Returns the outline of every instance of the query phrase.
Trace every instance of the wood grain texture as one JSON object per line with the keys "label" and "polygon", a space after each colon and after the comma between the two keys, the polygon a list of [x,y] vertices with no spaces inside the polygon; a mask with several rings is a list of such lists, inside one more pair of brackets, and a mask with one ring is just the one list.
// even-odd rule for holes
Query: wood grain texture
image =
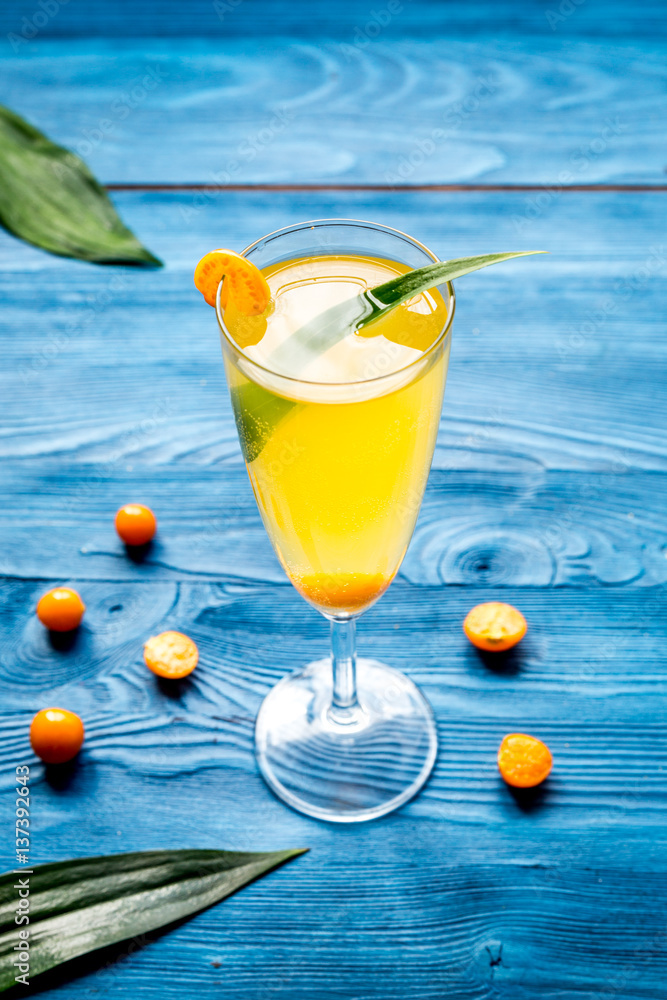
{"label": "wood grain texture", "polygon": [[65,786],[41,783],[34,793],[41,819],[37,834],[48,857],[76,852],[83,838],[90,847],[103,838],[105,849],[154,844],[156,815],[169,842],[189,842],[195,830],[200,844],[227,842],[260,844],[309,843],[312,850],[300,865],[266,879],[146,947],[119,951],[120,960],[110,965],[108,955],[78,968],[79,977],[61,984],[52,996],[106,996],[299,997],[402,998],[407,990],[420,1000],[452,995],[459,998],[563,996],[593,1000],[605,986],[621,998],[660,998],[664,928],[655,919],[665,892],[664,829],[655,826],[650,847],[623,820],[627,806],[606,809],[584,829],[543,824],[549,801],[525,813],[489,775],[488,798],[507,797],[498,822],[462,823],[410,811],[357,831],[330,829],[286,813],[270,799],[259,805],[263,792],[256,773],[237,769],[229,758],[224,769],[206,768],[170,780],[166,797],[164,777],[149,777],[88,758]]}
{"label": "wood grain texture", "polygon": [[[411,21],[418,10],[407,5],[376,38],[360,36],[354,20],[323,37],[316,35],[309,15],[300,34],[281,25],[277,37],[208,32],[203,38],[89,39],[55,40],[40,34],[4,57],[8,81],[3,100],[59,141],[84,157],[103,182],[296,183],[381,183],[385,185],[443,183],[527,183],[554,186],[600,182],[665,183],[664,118],[667,96],[664,30],[641,42],[627,37],[606,44],[598,38],[573,38],[569,30],[596,1],[587,0],[560,31],[547,30],[547,37],[494,31],[481,11],[474,29],[455,33],[447,5],[428,5],[429,17],[437,21],[430,30]],[[53,25],[74,13],[75,7],[63,7]],[[256,5],[247,1],[228,22]],[[605,11],[605,23],[613,22],[613,12]]]}
{"label": "wood grain texture", "polygon": [[[30,763],[33,860],[173,846],[258,850],[310,845],[311,853],[166,935],[120,947],[48,976],[20,995],[218,1000],[664,1000],[667,875],[667,736],[665,472],[664,194],[544,192],[118,192],[113,195],[126,221],[166,262],[165,271],[147,274],[57,260],[0,234],[0,794],[10,835],[15,764]],[[291,3],[128,0],[62,4],[29,42],[10,41],[45,6],[17,0],[0,10],[7,102],[86,156],[106,182],[210,182],[225,172],[241,183],[394,183],[386,180],[440,122],[449,123],[446,139],[404,179],[409,183],[555,183],[564,169],[578,182],[664,183],[664,4],[573,2],[561,22],[549,23],[550,4],[409,2],[365,45],[363,31],[388,5]],[[360,651],[406,671],[424,690],[436,711],[441,753],[424,793],[395,815],[347,830],[308,820],[282,806],[263,785],[253,759],[253,722],[262,697],[286,671],[324,654],[327,626],[288,585],[263,532],[243,469],[224,384],[215,322],[192,286],[192,264],[213,245],[243,246],[263,232],[306,218],[369,217],[412,233],[444,258],[498,249],[549,249],[553,253],[460,281],[450,377],[434,466],[413,543],[396,583],[360,624]],[[77,763],[45,770],[29,751],[28,728],[33,713],[49,703],[75,709],[86,723],[86,743]],[[495,754],[502,735],[519,729],[542,737],[554,751],[554,773],[536,793],[512,795],[496,774]],[[505,599],[523,610],[530,628],[519,649],[500,658],[481,655],[468,644],[460,624],[473,603]],[[141,662],[144,639],[169,627],[186,631],[200,645],[201,665],[184,683],[159,682]],[[41,592],[63,582],[77,586],[88,605],[84,625],[73,639],[51,640],[32,614]],[[132,498],[153,505],[160,532],[142,562],[130,559],[113,532],[113,511]],[[155,75],[124,116],[124,95],[152,69]],[[277,110],[288,108],[285,128],[259,137]],[[473,106],[479,78],[492,75],[495,89]],[[15,862],[10,838],[0,840],[5,868]],[[608,117],[621,126],[603,142]]]}
{"label": "wood grain texture", "polygon": [[[656,919],[665,889],[664,772],[666,749],[662,728],[610,722],[577,726],[537,714],[517,716],[517,678],[498,679],[480,665],[485,691],[476,702],[496,700],[493,690],[500,682],[507,692],[505,711],[497,717],[469,717],[453,696],[435,705],[440,719],[441,754],[434,777],[421,797],[398,815],[356,830],[332,829],[286,811],[264,789],[252,761],[252,712],[273,678],[265,670],[268,642],[241,671],[246,679],[258,668],[254,689],[239,689],[233,664],[224,656],[210,656],[186,690],[150,692],[151,676],[135,667],[125,667],[107,680],[108,710],[89,707],[94,685],[70,685],[68,697],[86,719],[88,741],[79,765],[68,774],[45,777],[34,767],[35,846],[39,858],[52,859],[89,851],[151,847],[159,830],[160,843],[267,847],[307,842],[312,852],[289,879],[282,873],[159,940],[109,966],[107,957],[84,964],[85,977],[66,982],[56,994],[75,998],[96,990],[114,996],[218,996],[223,982],[226,996],[369,997],[438,997],[537,997],[546,989],[590,1000],[608,983],[621,998],[660,997],[664,928]],[[496,776],[493,754],[501,733],[520,720],[548,739],[556,754],[556,771],[540,797],[516,802]],[[12,761],[28,759],[24,730],[30,715],[24,710],[5,717],[1,741]],[[277,609],[299,656],[306,613],[291,596]],[[224,644],[229,640],[216,613],[208,622]],[[265,623],[262,635],[282,643],[285,633]],[[245,595],[247,606],[267,604],[257,593]],[[119,695],[123,686],[132,701],[129,715]],[[425,682],[431,698],[444,685]],[[414,635],[403,654],[414,659]],[[533,688],[523,705],[537,701]],[[526,604],[526,591],[511,595]],[[405,590],[397,595],[402,616]]]}
{"label": "wood grain texture", "polygon": [[[212,468],[182,464],[133,469],[60,464],[5,463],[0,499],[0,572],[13,579],[66,578],[121,582],[212,581],[283,584],[287,581],[266,538],[243,466],[231,462]],[[400,574],[416,586],[563,587],[624,587],[643,590],[667,584],[664,529],[667,505],[664,474],[621,471],[606,474],[548,471],[529,461],[484,454],[478,468],[469,468],[456,450],[438,449],[414,538]],[[113,527],[114,513],[128,498],[150,504],[157,514],[160,532],[140,563],[129,559]]]}
{"label": "wood grain texture", "polygon": [[224,382],[216,323],[192,284],[193,263],[212,246],[227,245],[240,249],[257,234],[310,218],[343,217],[379,219],[421,239],[443,258],[506,249],[549,249],[550,256],[516,261],[458,281],[453,348],[440,443],[460,453],[451,459],[464,467],[487,467],[505,453],[547,467],[615,472],[627,468],[666,469],[664,422],[656,400],[665,379],[665,340],[661,332],[667,252],[663,243],[665,203],[660,195],[577,194],[555,197],[533,214],[529,194],[215,193],[198,203],[196,193],[118,193],[115,200],[129,224],[166,263],[164,271],[147,274],[125,269],[102,269],[55,259],[0,234],[0,287],[7,330],[0,379],[3,413],[0,452],[6,458],[63,458],[107,464],[112,472],[134,465],[172,462],[205,466],[238,459],[239,451]]}
{"label": "wood grain texture", "polygon": [[[507,588],[500,593],[525,611],[532,629],[519,654],[500,662],[484,659],[468,645],[459,625],[471,601],[498,597],[498,588],[429,588],[398,582],[369,615],[361,631],[361,649],[407,671],[426,690],[438,717],[440,753],[433,777],[420,797],[395,816],[348,831],[313,822],[284,809],[263,787],[252,757],[252,724],[260,699],[285,670],[322,652],[325,625],[286,585],[110,583],[80,584],[90,607],[86,627],[71,648],[52,649],[29,611],[44,582],[11,582],[2,594],[0,767],[6,798],[11,798],[11,770],[18,761],[32,764],[33,837],[37,859],[184,843],[261,849],[308,843],[312,853],[288,880],[281,874],[179,929],[110,965],[106,955],[81,966],[76,980],[50,978],[67,998],[106,990],[112,996],[218,994],[223,982],[227,996],[399,997],[407,987],[415,997],[538,997],[546,989],[592,1000],[607,986],[620,998],[660,998],[665,929],[657,918],[664,895],[667,742],[661,720],[667,689],[664,667],[664,587],[648,596],[626,588],[584,589]],[[88,738],[80,761],[69,770],[45,773],[29,752],[26,730],[33,710],[47,701],[66,704],[84,717]],[[499,738],[511,729],[525,729],[547,740],[555,755],[555,771],[538,795],[514,798],[497,777],[494,758]],[[141,644],[147,632],[168,627],[185,628],[202,648],[201,666],[188,682],[161,684],[141,664]]]}
{"label": "wood grain texture", "polygon": [[[653,768],[648,747],[657,750],[664,738],[658,716],[666,691],[661,645],[664,641],[665,586],[644,592],[617,588],[605,590],[475,587],[425,587],[400,580],[360,626],[360,650],[406,671],[428,688],[445,728],[496,721],[569,727],[574,746],[590,744],[580,726],[613,730],[622,723],[634,724],[638,742],[644,710],[657,724],[647,730],[647,752],[622,765]],[[161,717],[172,707],[205,725],[213,718],[229,727],[232,738],[247,748],[251,725],[261,697],[286,671],[321,656],[327,644],[326,625],[297,598],[288,585],[233,583],[153,583],[149,579],[131,581],[78,581],[88,609],[84,627],[71,643],[52,641],[33,617],[34,604],[50,581],[6,581],[1,592],[3,650],[0,659],[4,706],[13,712],[40,706],[46,697],[66,697],[89,718],[100,713],[137,714],[137,728],[151,728],[147,718],[156,709],[155,727],[162,729]],[[530,635],[518,651],[507,657],[482,657],[467,644],[460,625],[472,601],[492,599],[493,593],[520,604],[530,624]],[[187,630],[200,645],[202,667],[188,684],[161,684],[149,674],[142,660],[142,646],[148,636],[168,628]],[[578,780],[595,785],[600,776],[582,766]],[[609,787],[621,790],[626,779],[608,771]],[[517,686],[525,693],[526,702],[516,700]],[[235,723],[244,724],[235,737]]]}
{"label": "wood grain texture", "polygon": [[[62,4],[60,10],[39,27],[39,36],[164,37],[266,37],[286,32],[302,37],[336,37],[364,27],[373,14],[373,7],[365,0],[341,0],[335,5],[313,4],[306,0],[222,0],[211,3],[206,0],[194,0],[186,6],[175,0],[100,0],[81,9]],[[636,3],[619,0],[603,3],[599,0],[573,5],[553,27],[546,15],[551,8],[525,0],[479,0],[464,5],[450,0],[405,0],[398,11],[382,1],[374,9],[382,15],[395,14],[385,28],[389,36],[399,38],[405,33],[420,35],[437,31],[467,37],[484,29],[506,38],[515,38],[522,34],[550,37],[558,30],[571,37],[591,36],[612,41],[625,38],[652,39],[659,35],[665,23],[665,7],[659,0],[642,0]],[[30,19],[36,10],[29,0],[13,0],[2,10],[2,32],[20,31],[23,17]]]}

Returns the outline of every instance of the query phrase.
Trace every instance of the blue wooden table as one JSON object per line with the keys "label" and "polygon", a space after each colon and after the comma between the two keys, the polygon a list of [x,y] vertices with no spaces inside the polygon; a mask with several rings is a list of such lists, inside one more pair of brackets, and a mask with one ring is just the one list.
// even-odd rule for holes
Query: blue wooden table
{"label": "blue wooden table", "polygon": [[[105,268],[54,258],[1,234],[0,731],[5,867],[12,867],[13,772],[17,763],[32,767],[33,861],[169,846],[263,849],[310,845],[311,853],[129,955],[123,947],[36,981],[29,991],[59,997],[413,1000],[651,1000],[664,997],[667,914],[666,554],[665,333],[665,8],[663,2],[437,2],[215,0],[35,4],[12,0],[0,13],[4,102],[88,160],[135,231],[167,264],[160,272]],[[397,581],[360,627],[360,650],[404,670],[423,687],[437,714],[441,754],[424,793],[395,815],[344,829],[307,820],[271,797],[253,761],[253,721],[262,697],[285,672],[323,653],[326,627],[286,582],[262,529],[244,472],[224,383],[216,326],[191,283],[195,260],[215,245],[238,247],[284,224],[332,215],[372,219],[406,230],[446,257],[503,249],[549,249],[552,253],[460,280],[449,383],[434,465],[415,539]],[[28,747],[32,713],[50,703],[71,708],[83,717],[88,738],[78,763],[59,775],[47,775]],[[517,653],[499,662],[479,656],[464,638],[460,622],[474,603],[507,600],[524,611],[531,629]],[[520,730],[544,738],[554,753],[554,773],[538,794],[515,798],[497,776],[494,753],[504,733]],[[200,645],[201,665],[188,683],[164,687],[142,665],[142,642],[168,627],[186,631]],[[85,624],[68,648],[54,648],[33,615],[36,598],[56,583],[75,585],[88,605]],[[151,504],[160,519],[159,538],[143,564],[128,560],[112,528],[115,509],[131,499]]]}

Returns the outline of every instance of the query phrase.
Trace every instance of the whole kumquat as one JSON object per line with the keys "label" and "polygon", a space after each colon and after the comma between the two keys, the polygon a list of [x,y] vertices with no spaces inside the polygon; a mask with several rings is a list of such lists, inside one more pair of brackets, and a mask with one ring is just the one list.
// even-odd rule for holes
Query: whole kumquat
{"label": "whole kumquat", "polygon": [[476,606],[466,616],[463,626],[466,636],[479,649],[487,651],[505,651],[516,645],[524,636],[527,630],[527,624],[523,615],[515,608],[508,604],[497,602],[488,602]]}
{"label": "whole kumquat", "polygon": [[209,305],[215,306],[217,290],[221,281],[225,278],[221,296],[221,305],[226,307],[228,295],[233,299],[239,311],[247,316],[256,316],[264,312],[270,301],[270,289],[264,276],[252,262],[233,251],[222,249],[217,249],[208,253],[198,262],[194,274],[194,283]]}
{"label": "whole kumquat", "polygon": [[505,736],[501,743],[497,757],[499,771],[506,782],[510,785],[517,788],[531,788],[545,780],[552,768],[552,754],[546,745],[537,738],[525,734],[516,733]]}
{"label": "whole kumquat", "polygon": [[161,677],[171,679],[180,679],[190,674],[195,668],[198,662],[198,650],[196,645],[188,636],[176,631],[167,631],[149,639],[144,646],[144,657],[146,664],[152,672]]}
{"label": "whole kumquat", "polygon": [[37,605],[36,612],[39,619],[48,629],[58,632],[65,632],[70,631],[78,627],[83,617],[85,610],[85,606],[79,594],[74,589],[62,587],[50,590],[41,597]]}
{"label": "whole kumquat", "polygon": [[71,760],[80,750],[84,740],[84,727],[80,718],[76,713],[58,708],[50,708],[39,711],[33,718],[30,729],[30,740],[33,751],[47,764],[60,764]]}
{"label": "whole kumquat", "polygon": [[157,520],[151,509],[145,505],[130,503],[120,508],[115,517],[115,526],[118,534],[124,543],[131,546],[138,546],[146,544],[154,537],[157,529]]}

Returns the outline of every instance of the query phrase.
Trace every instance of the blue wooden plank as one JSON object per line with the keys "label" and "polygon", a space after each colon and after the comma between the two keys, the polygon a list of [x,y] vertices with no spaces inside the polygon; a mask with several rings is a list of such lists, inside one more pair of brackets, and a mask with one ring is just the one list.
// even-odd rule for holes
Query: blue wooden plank
{"label": "blue wooden plank", "polygon": [[623,0],[590,0],[584,3],[535,4],[529,0],[489,0],[463,4],[448,0],[399,0],[395,3],[380,0],[374,8],[365,0],[340,0],[335,4],[313,4],[306,0],[251,0],[193,0],[185,6],[177,0],[109,0],[78,6],[59,0],[54,4],[35,5],[31,0],[12,0],[2,8],[2,32],[36,32],[35,40],[43,35],[152,36],[272,36],[283,33],[307,37],[336,34],[353,39],[357,31],[370,43],[382,36],[399,37],[406,33],[419,35],[437,32],[447,37],[476,35],[482,27],[504,37],[525,33],[550,37],[555,31],[572,36],[591,35],[611,39],[654,38],[665,25],[665,7],[659,0],[642,0],[638,4]]}
{"label": "blue wooden plank", "polygon": [[[227,996],[261,998],[270,990],[284,997],[341,996],[432,998],[446,989],[469,999],[495,985],[498,997],[538,997],[545,988],[588,998],[628,970],[641,977],[642,993],[618,992],[621,997],[661,997],[662,933],[655,920],[664,903],[664,735],[658,726],[574,726],[530,718],[556,750],[557,769],[546,794],[523,809],[501,785],[494,773],[493,749],[507,718],[461,722],[461,709],[452,703],[450,719],[440,708],[442,751],[435,778],[421,798],[398,815],[356,830],[333,829],[288,812],[266,792],[253,767],[250,745],[250,718],[240,717],[238,701],[232,719],[196,716],[179,700],[162,694],[168,718],[157,719],[155,698],[149,717],[117,709],[89,718],[90,745],[69,779],[34,784],[35,850],[40,859],[101,850],[147,848],[159,843],[268,847],[307,842],[313,851],[303,864],[260,884],[120,963],[65,985],[55,995],[73,998],[99,988],[113,995],[213,996],[223,977]],[[22,759],[27,715],[17,715],[3,724],[3,745],[13,734],[14,760]],[[504,960],[497,982],[485,949],[503,945]],[[199,689],[216,703],[219,696],[210,682]],[[219,679],[224,685],[229,668],[222,660]],[[266,677],[253,695],[256,700],[269,681]],[[84,711],[80,686],[77,707]]]}
{"label": "blue wooden plank", "polygon": [[[118,200],[127,219],[168,262],[164,273],[141,274],[56,260],[4,237],[1,242],[3,471],[0,491],[0,687],[0,791],[8,813],[13,803],[11,768],[24,760],[33,766],[33,832],[36,861],[170,844],[257,849],[310,844],[312,854],[143,948],[119,949],[47,979],[52,996],[193,997],[415,1000],[566,1000],[663,1000],[666,791],[665,677],[664,437],[656,402],[664,386],[665,341],[661,334],[661,203],[651,196],[555,196],[535,212],[526,195],[358,195],[217,195],[185,219],[192,195],[121,195]],[[284,582],[260,528],[237,455],[213,322],[191,285],[192,262],[213,244],[241,245],[269,228],[311,215],[370,215],[406,229],[449,256],[499,246],[549,246],[553,256],[461,282],[456,342],[441,440],[417,536],[399,579],[361,625],[361,649],[407,671],[424,688],[436,710],[442,753],[425,792],[398,814],[362,828],[334,829],[289,812],[263,787],[252,758],[252,721],[262,696],[286,670],[323,652],[326,626]],[[80,762],[62,775],[46,774],[27,749],[31,714],[48,701],[79,710],[89,733]],[[537,796],[514,798],[496,776],[494,753],[502,734],[518,728],[536,732],[555,750],[555,773]],[[471,604],[502,596],[525,611],[531,628],[518,653],[495,663],[470,648],[459,626]],[[175,689],[159,684],[140,662],[144,637],[170,626],[194,635],[203,653],[197,673]],[[31,612],[44,587],[68,580],[80,587],[88,605],[85,626],[69,649],[51,645]],[[129,562],[112,534],[111,515],[132,491],[157,506],[161,529],[156,547],[143,564]]]}
{"label": "blue wooden plank", "polygon": [[[241,462],[210,466],[186,464],[143,466],[69,464],[34,461],[5,463],[0,493],[0,572],[14,579],[52,578],[126,582],[151,581],[167,586],[165,595],[173,595],[173,584],[190,580],[285,584],[285,577],[266,538]],[[414,539],[400,573],[416,586],[532,586],[540,588],[594,586],[646,589],[667,584],[667,561],[664,556],[664,527],[666,515],[665,473],[642,473],[622,468],[604,473],[548,472],[535,463],[504,454],[499,448],[469,455],[453,449],[438,449]],[[148,503],[156,512],[162,529],[140,566],[127,559],[112,522],[116,509],[130,500]],[[165,610],[156,598],[155,613],[160,616]]]}
{"label": "blue wooden plank", "polygon": [[[252,755],[252,721],[260,699],[285,669],[321,652],[325,626],[288,587],[180,585],[172,594],[167,584],[89,585],[90,623],[74,648],[55,651],[39,641],[30,610],[41,584],[6,584],[0,611],[3,699],[0,745],[4,799],[12,799],[11,768],[19,761],[32,765],[33,842],[37,861],[114,850],[146,849],[167,843],[260,848],[308,843],[313,851],[303,864],[266,881],[114,965],[104,957],[83,966],[90,974],[73,982],[54,977],[57,996],[76,997],[97,989],[115,996],[213,996],[223,980],[228,997],[263,998],[268,990],[284,997],[378,997],[459,995],[537,998],[546,988],[590,1000],[609,982],[641,974],[642,992],[617,991],[623,999],[661,997],[663,934],[656,920],[664,904],[667,745],[664,732],[664,588],[648,597],[626,588],[564,590],[508,589],[501,594],[527,612],[532,634],[520,657],[499,670],[468,647],[459,625],[471,601],[499,596],[497,588],[423,588],[398,582],[362,626],[361,649],[408,671],[424,687],[437,713],[441,751],[435,772],[423,794],[399,814],[364,827],[344,831],[295,815],[271,797],[256,772]],[[27,728],[32,711],[47,699],[79,710],[89,733],[79,765],[60,776],[46,776],[28,750]],[[555,771],[542,795],[517,802],[497,778],[493,753],[503,733],[519,727],[545,737],[555,753]],[[159,685],[141,664],[142,629],[185,628],[202,648],[201,668],[177,689]]]}
{"label": "blue wooden plank", "polygon": [[125,218],[167,265],[156,273],[100,268],[50,257],[0,234],[0,284],[6,333],[0,381],[4,423],[0,451],[4,457],[65,457],[122,468],[139,463],[188,462],[204,465],[238,459],[238,446],[224,383],[216,323],[192,284],[193,263],[212,246],[229,245],[238,249],[266,231],[309,218],[340,216],[378,219],[416,236],[444,257],[506,249],[549,249],[552,255],[514,262],[459,281],[452,359],[440,441],[477,468],[508,452],[547,467],[612,471],[618,468],[666,468],[663,417],[655,402],[665,378],[665,340],[661,332],[665,264],[663,203],[658,195],[570,194],[552,198],[533,218],[530,194],[456,194],[318,193],[229,193],[211,195],[200,208],[193,193],[118,193],[116,200]]}
{"label": "blue wooden plank", "polygon": [[155,846],[155,815],[161,816],[162,841],[191,843],[195,827],[199,843],[311,844],[311,853],[299,863],[259,883],[161,939],[108,966],[106,958],[85,977],[66,982],[51,995],[72,998],[98,993],[115,997],[219,997],[267,998],[351,997],[430,1000],[440,997],[534,998],[552,995],[592,1000],[612,981],[621,1000],[662,998],[662,926],[655,920],[665,900],[664,832],[656,826],[651,845],[617,820],[626,807],[611,809],[588,832],[541,825],[549,804],[524,814],[508,795],[506,822],[495,825],[452,823],[410,815],[410,811],[360,830],[333,830],[283,811],[273,800],[263,801],[257,775],[203,768],[169,781],[141,778],[134,771],[89,761],[73,776],[68,788],[38,785],[41,850],[72,854],[80,846],[114,842],[118,849]]}
{"label": "blue wooden plank", "polygon": [[[559,746],[559,803],[576,814],[577,803],[598,809],[621,795],[633,781],[648,782],[656,796],[638,816],[666,809],[663,780],[657,771],[664,752],[664,730],[660,728],[667,692],[664,658],[666,588],[500,586],[482,582],[465,586],[414,584],[403,576],[360,626],[360,650],[406,671],[428,690],[449,750],[425,796],[427,814],[435,799],[468,793],[468,802],[492,820],[503,803],[488,799],[488,784],[475,785],[477,764],[488,764],[499,741],[498,726],[545,726]],[[264,693],[290,669],[320,657],[326,648],[326,626],[284,582],[174,583],[137,571],[133,579],[92,580],[79,577],[56,577],[54,582],[78,585],[88,608],[84,627],[67,649],[52,642],[34,617],[36,600],[54,580],[4,580],[0,590],[2,650],[0,658],[4,710],[9,713],[34,712],[50,698],[63,698],[86,717],[94,757],[153,774],[178,774],[198,766],[224,766],[225,760],[212,745],[211,732],[216,731],[229,752],[229,760],[251,770],[250,749],[252,722]],[[516,603],[525,613],[531,631],[518,652],[509,657],[482,657],[469,646],[461,622],[474,603],[495,598]],[[142,658],[143,641],[168,627],[188,631],[201,647],[201,668],[188,684],[161,685],[148,673]],[[26,715],[11,716],[2,747],[3,784],[6,789],[10,753],[28,752]],[[171,716],[183,715],[183,745],[174,759],[149,759],[155,747],[167,737]],[[628,737],[632,753],[614,752],[614,741]],[[453,817],[465,822],[465,813],[449,801]],[[565,818],[557,811],[550,815],[554,824]],[[641,747],[642,726],[646,726],[646,744]]]}
{"label": "blue wooden plank", "polygon": [[[206,38],[90,39],[53,39],[43,35],[5,55],[6,83],[3,100],[59,141],[81,154],[104,182],[295,183],[525,183],[550,186],[602,182],[665,183],[663,124],[667,89],[664,32],[643,41],[625,37],[611,47],[597,37],[573,39],[568,30],[548,32],[546,38],[513,32],[509,38],[498,32],[480,7],[475,28],[456,35],[444,7],[434,4],[428,9],[442,19],[437,30],[401,28],[364,46],[354,46],[354,27],[319,37],[207,34]],[[594,4],[589,0],[571,18],[578,22]],[[66,6],[53,24],[80,11]],[[406,4],[404,18],[416,11]]]}

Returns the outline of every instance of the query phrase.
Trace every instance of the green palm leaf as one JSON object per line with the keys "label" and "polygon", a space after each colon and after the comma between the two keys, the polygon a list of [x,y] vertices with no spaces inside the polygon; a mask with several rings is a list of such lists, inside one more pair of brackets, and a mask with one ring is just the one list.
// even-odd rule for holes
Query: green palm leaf
{"label": "green palm leaf", "polygon": [[[86,953],[141,935],[185,918],[223,899],[245,885],[305,851],[295,849],[268,853],[244,853],[214,850],[167,850],[131,853],[80,859],[38,866],[28,874],[14,872],[0,876],[0,992],[14,986],[21,969],[13,964],[21,952],[15,948],[20,943],[19,930],[29,929],[29,978]],[[19,879],[29,879],[29,924],[16,924]]]}
{"label": "green palm leaf", "polygon": [[54,254],[100,263],[120,263],[162,266],[162,262],[143,246],[121,220],[106,192],[82,160],[70,151],[53,143],[36,128],[7,108],[0,105],[0,224],[19,238]]}

